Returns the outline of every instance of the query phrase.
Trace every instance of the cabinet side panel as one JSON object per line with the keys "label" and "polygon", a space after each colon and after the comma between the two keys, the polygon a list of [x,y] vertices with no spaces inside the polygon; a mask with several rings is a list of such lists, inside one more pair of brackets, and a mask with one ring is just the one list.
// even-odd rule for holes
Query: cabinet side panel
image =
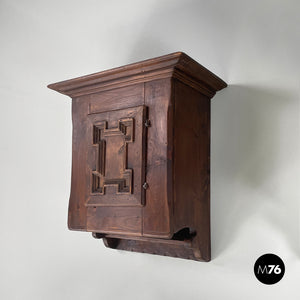
{"label": "cabinet side panel", "polygon": [[210,99],[194,89],[174,79],[175,114],[174,119],[174,232],[186,227],[190,227],[196,231],[196,235],[193,241],[195,248],[199,249],[201,258],[205,260],[210,260]]}
{"label": "cabinet side panel", "polygon": [[144,218],[143,227],[143,236],[158,236],[164,238],[169,238],[172,234],[170,226],[170,216],[171,196],[169,193],[168,185],[172,184],[172,176],[168,176],[170,173],[170,167],[172,164],[172,157],[169,157],[169,145],[168,130],[170,126],[169,111],[173,109],[171,102],[171,79],[162,79],[145,83],[145,104],[148,108],[149,118],[152,125],[148,128],[147,145],[146,182],[150,185],[146,191],[146,205],[143,209]]}
{"label": "cabinet side panel", "polygon": [[86,230],[86,208],[85,204],[86,194],[86,180],[85,176],[86,170],[87,146],[88,144],[86,140],[87,118],[86,118],[88,111],[88,102],[81,99],[73,99],[72,104],[73,137],[72,152],[72,165],[71,190],[69,204],[68,227],[72,230]]}

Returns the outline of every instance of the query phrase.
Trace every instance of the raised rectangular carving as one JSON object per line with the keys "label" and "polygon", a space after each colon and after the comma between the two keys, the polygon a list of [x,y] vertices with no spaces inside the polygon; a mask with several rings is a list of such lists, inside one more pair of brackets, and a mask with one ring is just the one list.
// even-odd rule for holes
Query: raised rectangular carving
{"label": "raised rectangular carving", "polygon": [[[92,171],[92,193],[97,193],[101,195],[104,195],[108,186],[112,186],[116,188],[116,194],[132,194],[132,169],[127,169],[127,143],[133,142],[134,122],[134,118],[126,118],[124,119],[120,119],[116,128],[107,129],[107,122],[103,121],[93,126],[93,144],[98,146],[98,163],[95,165],[99,168]],[[106,156],[106,151],[110,151],[110,155],[115,159],[108,159],[107,164],[107,170],[105,170]]]}
{"label": "raised rectangular carving", "polygon": [[99,206],[104,205],[108,206],[137,205],[142,205],[144,201],[144,191],[142,187],[145,171],[144,172],[145,161],[144,152],[145,136],[144,132],[145,106],[134,107],[134,108],[105,112],[89,115],[90,124],[88,132],[91,138],[90,152],[93,153],[91,162],[87,171],[88,175],[89,185],[88,198],[86,202],[86,206]]}

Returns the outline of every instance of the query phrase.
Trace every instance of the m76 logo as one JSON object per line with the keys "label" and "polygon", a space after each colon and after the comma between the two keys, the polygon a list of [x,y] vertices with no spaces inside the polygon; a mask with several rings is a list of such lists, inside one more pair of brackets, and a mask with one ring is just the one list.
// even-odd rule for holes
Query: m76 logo
{"label": "m76 logo", "polygon": [[279,265],[265,265],[263,266],[259,265],[257,270],[257,274],[270,274],[274,273],[276,274],[280,274],[282,271]]}
{"label": "m76 logo", "polygon": [[284,263],[280,257],[276,255],[271,253],[267,253],[259,257],[256,261],[254,265],[254,273],[257,279],[264,284],[274,284],[280,281],[284,275],[285,271],[285,267]]}

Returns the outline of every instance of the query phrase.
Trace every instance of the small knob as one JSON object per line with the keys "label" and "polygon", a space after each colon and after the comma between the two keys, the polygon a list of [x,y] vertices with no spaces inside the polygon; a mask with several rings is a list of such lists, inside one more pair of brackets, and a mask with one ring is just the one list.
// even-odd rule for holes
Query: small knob
{"label": "small knob", "polygon": [[147,127],[150,127],[151,125],[151,123],[149,119],[147,119],[144,124],[146,128]]}
{"label": "small knob", "polygon": [[145,182],[142,187],[146,190],[149,186],[147,182]]}

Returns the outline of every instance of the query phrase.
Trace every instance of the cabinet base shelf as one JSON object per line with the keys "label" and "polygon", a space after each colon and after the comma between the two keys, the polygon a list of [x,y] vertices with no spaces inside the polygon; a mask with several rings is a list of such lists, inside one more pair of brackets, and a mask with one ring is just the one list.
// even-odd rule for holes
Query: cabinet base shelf
{"label": "cabinet base shelf", "polygon": [[195,239],[181,241],[177,240],[171,240],[155,238],[145,238],[147,237],[131,238],[133,237],[127,238],[122,236],[112,235],[107,235],[102,239],[106,247],[113,249],[152,254],[174,257],[178,258],[189,259],[199,261],[209,261],[210,258],[207,259],[202,257],[201,252],[197,246],[197,240]]}

